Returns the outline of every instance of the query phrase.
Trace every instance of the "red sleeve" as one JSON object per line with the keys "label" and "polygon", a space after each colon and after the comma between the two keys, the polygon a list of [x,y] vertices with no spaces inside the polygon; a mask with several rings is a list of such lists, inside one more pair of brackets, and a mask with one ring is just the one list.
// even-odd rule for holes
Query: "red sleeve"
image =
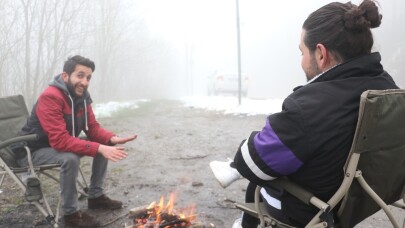
{"label": "red sleeve", "polygon": [[50,146],[56,150],[62,152],[72,152],[80,154],[94,157],[98,151],[99,143],[79,139],[79,138],[72,137],[66,129],[66,123],[64,117],[64,106],[67,105],[64,98],[55,94],[45,92],[39,97],[37,106],[36,111],[38,118],[45,133],[48,137]]}
{"label": "red sleeve", "polygon": [[109,141],[115,134],[101,127],[99,123],[98,123],[96,119],[91,105],[87,105],[88,119],[88,131],[85,131],[86,134],[88,138],[92,141],[93,141],[97,142],[101,144],[108,145]]}

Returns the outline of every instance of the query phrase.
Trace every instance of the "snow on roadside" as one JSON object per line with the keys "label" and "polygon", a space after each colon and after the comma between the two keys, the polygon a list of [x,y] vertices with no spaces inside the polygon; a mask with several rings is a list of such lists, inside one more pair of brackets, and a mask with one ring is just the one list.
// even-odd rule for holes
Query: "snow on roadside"
{"label": "snow on roadside", "polygon": [[93,107],[95,115],[98,118],[110,117],[115,113],[121,110],[127,109],[131,109],[130,110],[139,108],[138,104],[141,102],[146,102],[149,100],[138,100],[134,101],[118,102],[113,101],[105,103],[95,104],[95,106]]}
{"label": "snow on roadside", "polygon": [[237,97],[213,96],[202,96],[198,97],[194,96],[195,97],[184,97],[180,99],[186,107],[191,107],[210,110],[215,111],[220,111],[226,114],[232,114],[261,115],[266,115],[277,112],[281,111],[281,108],[283,100],[281,99],[262,99],[264,100],[254,99],[242,98],[240,106]]}
{"label": "snow on roadside", "polygon": [[[225,114],[265,115],[269,115],[269,114],[281,111],[283,99],[254,99],[242,98],[240,106],[238,103],[238,97],[220,96],[195,96],[191,97],[183,97],[179,99],[183,104],[183,106],[222,112]],[[119,102],[112,102],[96,104],[93,108],[97,118],[111,117],[115,113],[125,109],[135,109],[139,108],[138,104],[141,102],[148,102],[149,100],[144,99],[142,100]]]}

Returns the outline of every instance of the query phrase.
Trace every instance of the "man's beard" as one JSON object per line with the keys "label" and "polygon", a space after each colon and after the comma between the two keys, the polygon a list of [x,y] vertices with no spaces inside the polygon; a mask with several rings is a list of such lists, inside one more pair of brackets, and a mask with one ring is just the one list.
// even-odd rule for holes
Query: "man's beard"
{"label": "man's beard", "polygon": [[318,66],[316,61],[314,57],[312,56],[311,55],[310,68],[306,70],[308,71],[305,71],[306,76],[307,80],[308,81],[309,81],[316,76],[322,73],[322,72]]}
{"label": "man's beard", "polygon": [[80,95],[76,94],[75,90],[75,86],[72,82],[71,84],[70,78],[69,78],[67,83],[66,84],[67,88],[69,92],[69,93],[72,97],[79,98],[83,97],[84,95],[87,91],[86,87],[84,90],[83,88],[83,92],[82,95]]}

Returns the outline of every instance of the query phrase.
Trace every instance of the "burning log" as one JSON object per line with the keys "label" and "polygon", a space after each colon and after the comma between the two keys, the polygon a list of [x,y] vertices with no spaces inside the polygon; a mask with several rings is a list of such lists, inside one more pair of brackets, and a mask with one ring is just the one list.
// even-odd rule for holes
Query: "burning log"
{"label": "burning log", "polygon": [[162,221],[160,225],[159,224],[159,228],[174,227],[190,227],[191,225],[191,220],[192,222],[195,218],[195,216],[184,217],[180,217],[176,215],[172,215],[164,213],[165,214],[161,215],[162,219]]}
{"label": "burning log", "polygon": [[[207,225],[206,225],[202,223],[194,223],[189,226],[186,227],[189,228],[215,228],[215,225],[211,223]],[[138,226],[130,225],[125,225],[124,228],[139,228]],[[150,227],[154,227],[152,226],[147,226]]]}
{"label": "burning log", "polygon": [[194,221],[196,219],[196,215],[192,212],[194,212],[194,206],[188,208],[184,208],[180,210],[174,210],[174,194],[171,194],[170,199],[165,206],[163,197],[162,196],[159,203],[153,202],[150,205],[133,208],[129,211],[129,217],[133,219],[133,225],[129,226],[125,225],[125,228],[190,228],[212,228],[216,227],[212,224],[206,225],[202,223]]}
{"label": "burning log", "polygon": [[142,206],[130,209],[129,213],[129,217],[133,218],[137,218],[141,219],[146,218],[148,217],[150,213],[152,213],[154,209],[153,207],[149,208],[149,206],[145,205],[146,206]]}
{"label": "burning log", "polygon": [[174,227],[174,226],[179,227],[189,227],[190,223],[187,219],[181,218],[177,219],[174,219],[176,220],[166,222],[162,222],[159,226],[159,228]]}

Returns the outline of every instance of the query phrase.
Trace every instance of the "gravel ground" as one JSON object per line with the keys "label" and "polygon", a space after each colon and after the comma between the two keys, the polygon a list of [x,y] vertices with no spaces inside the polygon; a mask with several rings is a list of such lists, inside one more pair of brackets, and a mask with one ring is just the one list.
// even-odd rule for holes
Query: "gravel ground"
{"label": "gravel ground", "polygon": [[[264,124],[265,116],[226,115],[216,112],[183,107],[178,101],[161,100],[142,103],[138,109],[117,113],[114,117],[104,118],[99,120],[104,127],[113,131],[120,135],[138,134],[138,138],[134,141],[127,144],[128,158],[116,163],[110,163],[105,185],[107,193],[110,197],[124,201],[124,208],[116,211],[87,210],[86,200],[80,202],[82,209],[97,217],[105,227],[121,227],[133,223],[127,214],[130,209],[148,204],[154,201],[159,201],[161,196],[168,197],[170,193],[175,192],[177,197],[176,206],[185,207],[194,204],[198,219],[205,224],[213,224],[219,228],[230,228],[234,220],[239,217],[241,212],[233,207],[233,201],[243,202],[247,180],[239,180],[226,189],[222,189],[213,176],[208,165],[210,161],[232,158],[241,140],[247,137],[251,131],[261,129]],[[0,227],[47,227],[42,217],[34,206],[24,203],[21,197],[23,193],[11,182],[10,178],[6,178],[0,193]],[[379,212],[355,227],[392,227],[384,213]],[[51,205],[55,206],[59,186],[42,178],[44,188],[50,200]],[[82,165],[85,175],[89,177],[91,158],[82,158]],[[405,216],[403,211],[392,208],[398,221],[403,221]]]}

